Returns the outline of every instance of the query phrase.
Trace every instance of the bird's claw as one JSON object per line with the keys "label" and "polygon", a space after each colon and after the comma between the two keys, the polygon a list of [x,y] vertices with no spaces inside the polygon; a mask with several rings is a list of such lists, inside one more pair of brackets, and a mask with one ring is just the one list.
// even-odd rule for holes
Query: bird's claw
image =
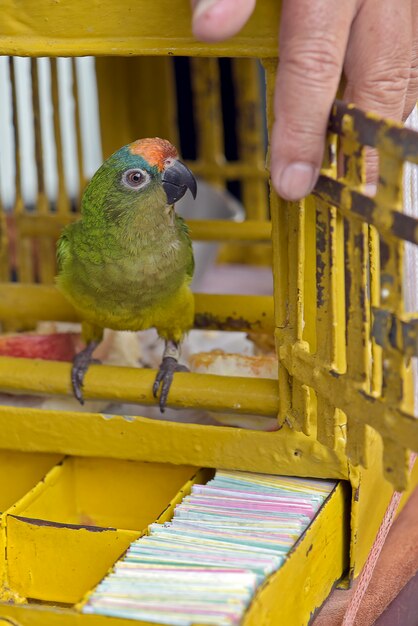
{"label": "bird's claw", "polygon": [[164,413],[169,392],[173,379],[174,372],[189,372],[188,368],[184,365],[180,365],[174,357],[168,356],[163,358],[162,362],[160,366],[153,385],[153,394],[156,399],[161,385],[161,391],[159,401],[159,405],[161,413]]}
{"label": "bird's claw", "polygon": [[71,374],[71,382],[74,395],[81,405],[84,405],[83,390],[83,384],[85,375],[88,369],[91,364],[100,364],[100,361],[91,357],[92,352],[90,348],[88,346],[83,350],[74,356]]}

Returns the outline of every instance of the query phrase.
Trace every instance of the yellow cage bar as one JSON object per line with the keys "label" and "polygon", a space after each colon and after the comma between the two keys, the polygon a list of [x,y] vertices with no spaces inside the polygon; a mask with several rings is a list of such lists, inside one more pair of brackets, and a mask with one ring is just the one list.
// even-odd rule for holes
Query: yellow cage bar
{"label": "yellow cage bar", "polygon": [[[190,31],[189,0],[158,0],[150,12],[144,0],[105,1],[90,7],[88,17],[82,2],[38,0],[5,0],[0,31],[0,54],[9,55],[10,92],[14,134],[14,210],[0,210],[0,317],[5,329],[33,328],[38,320],[78,322],[75,312],[53,286],[55,242],[62,227],[77,218],[81,193],[87,179],[77,56],[94,54],[103,156],[140,136],[162,135],[178,144],[181,138],[176,118],[174,55],[190,57],[190,88],[196,128],[196,155],[186,160],[195,173],[221,190],[238,181],[246,217],[243,223],[223,220],[189,220],[193,240],[222,242],[221,261],[265,263],[272,257],[273,297],[196,294],[195,328],[256,332],[275,338],[279,381],[192,374],[176,374],[169,400],[172,407],[267,416],[280,429],[271,432],[156,421],[145,418],[0,406],[0,448],[12,451],[191,465],[338,479],[350,483],[350,512],[341,486],[332,505],[351,526],[350,555],[345,544],[343,522],[339,526],[345,554],[338,566],[340,576],[349,562],[351,578],[361,571],[394,488],[411,490],[418,479],[417,469],[409,480],[409,450],[418,451],[418,429],[411,393],[411,358],[418,356],[418,314],[405,314],[403,302],[403,241],[418,244],[418,221],[402,213],[402,171],[406,161],[418,164],[418,133],[336,101],[328,128],[327,157],[314,193],[304,201],[292,204],[279,198],[269,184],[266,132],[272,127],[272,100],[278,53],[276,37],[281,4],[274,1],[260,2],[244,30],[228,42],[212,45],[194,41]],[[70,364],[0,357],[0,392],[70,396]],[[86,377],[85,397],[151,404],[152,370],[93,366]],[[22,184],[22,146],[15,56],[31,56],[30,67],[37,191],[34,207],[25,202]],[[72,56],[71,69],[77,193],[69,194],[63,157],[63,124],[60,111],[59,56]],[[46,190],[39,85],[39,56],[47,56],[58,190],[52,201]],[[237,157],[226,158],[219,57],[231,57],[231,75],[237,99]],[[374,198],[364,194],[364,147],[374,147],[379,155],[379,185]],[[41,624],[47,612],[32,613],[27,606],[13,612],[0,603],[0,614],[30,624]],[[256,624],[266,607],[279,610],[267,589],[249,613],[248,624]],[[100,619],[64,614],[54,613],[48,624],[101,624]],[[322,592],[310,598],[312,611],[327,594],[335,579],[325,579]],[[337,154],[342,154],[343,172],[337,172]],[[307,600],[300,614],[303,620],[309,613]]]}

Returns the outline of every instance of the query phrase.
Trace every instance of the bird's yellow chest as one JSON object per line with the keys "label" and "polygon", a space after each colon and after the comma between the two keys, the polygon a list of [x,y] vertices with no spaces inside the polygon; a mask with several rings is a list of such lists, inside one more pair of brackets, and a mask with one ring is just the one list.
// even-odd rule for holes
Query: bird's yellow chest
{"label": "bird's yellow chest", "polygon": [[115,306],[98,307],[96,301],[87,294],[75,299],[70,297],[74,306],[80,314],[83,319],[94,325],[104,328],[110,328],[116,330],[129,330],[134,331],[143,330],[155,327],[162,338],[180,341],[186,332],[192,327],[194,318],[194,298],[189,286],[188,281],[184,281],[182,285],[174,293],[161,297],[150,306],[133,306],[129,301],[125,306],[122,302]]}

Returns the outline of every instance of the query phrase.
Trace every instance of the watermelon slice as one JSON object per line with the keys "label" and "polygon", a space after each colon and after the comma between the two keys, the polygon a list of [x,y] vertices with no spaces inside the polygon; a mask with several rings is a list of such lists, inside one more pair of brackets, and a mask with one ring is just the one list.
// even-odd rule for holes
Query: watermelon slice
{"label": "watermelon slice", "polygon": [[0,335],[0,356],[6,356],[24,358],[34,358],[46,360],[67,361],[71,362],[78,348],[79,335],[75,333],[54,333],[48,334],[20,333],[18,334],[8,334]]}

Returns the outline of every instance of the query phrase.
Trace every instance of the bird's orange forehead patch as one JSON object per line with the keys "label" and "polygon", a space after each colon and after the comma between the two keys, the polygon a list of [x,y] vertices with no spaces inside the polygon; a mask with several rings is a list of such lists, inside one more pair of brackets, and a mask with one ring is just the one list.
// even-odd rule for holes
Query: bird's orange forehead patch
{"label": "bird's orange forehead patch", "polygon": [[176,149],[169,141],[159,138],[144,138],[136,141],[130,144],[129,149],[131,154],[143,157],[151,166],[156,166],[161,171],[163,170],[165,162],[168,158],[178,158],[178,153]]}

